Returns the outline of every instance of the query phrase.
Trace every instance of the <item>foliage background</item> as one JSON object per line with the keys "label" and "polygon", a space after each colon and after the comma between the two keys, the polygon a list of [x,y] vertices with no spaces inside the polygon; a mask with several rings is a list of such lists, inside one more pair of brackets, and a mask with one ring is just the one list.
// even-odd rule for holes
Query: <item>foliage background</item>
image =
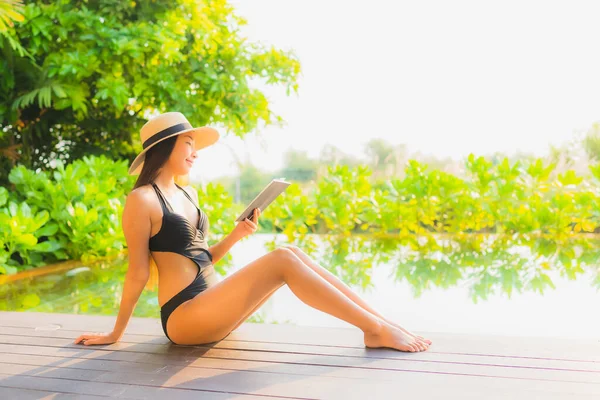
{"label": "foliage background", "polygon": [[[53,159],[68,161],[88,155],[104,155],[116,159],[126,158],[132,160],[141,146],[138,131],[152,113],[176,110],[182,112],[193,125],[217,124],[228,132],[241,136],[263,124],[280,124],[283,118],[273,113],[264,94],[252,86],[255,81],[283,87],[289,93],[297,91],[300,65],[294,54],[247,41],[237,30],[247,22],[236,15],[225,0],[178,0],[169,2],[81,1],[60,0],[50,2],[29,1],[20,9],[23,15],[14,22],[0,25],[0,147],[5,157],[0,158],[0,184],[6,185],[8,172],[18,162],[34,170],[48,168]],[[15,9],[4,10],[5,22],[20,14]]]}
{"label": "foliage background", "polygon": [[[238,32],[245,23],[225,0],[177,0],[172,2],[94,1],[9,1],[0,3],[0,275],[67,259],[91,260],[114,255],[125,249],[119,221],[125,197],[134,180],[126,174],[126,167],[140,149],[138,129],[154,113],[178,109],[195,125],[221,125],[223,130],[242,137],[260,125],[281,124],[283,119],[272,112],[266,95],[253,87],[258,81],[284,88],[288,94],[297,92],[301,69],[295,54],[249,42]],[[598,233],[600,213],[598,208],[600,138],[596,125],[582,142],[590,162],[584,171],[570,167],[573,158],[568,149],[553,149],[550,159],[498,155],[465,159],[463,174],[449,171],[440,159],[428,163],[407,156],[404,148],[394,148],[376,138],[367,144],[368,164],[343,156],[335,148],[323,149],[321,161],[310,160],[305,154],[292,152],[287,157],[286,167],[280,172],[295,183],[267,211],[261,221],[261,231],[284,234],[289,241],[303,246],[310,253],[317,247],[310,234],[344,238],[370,236],[391,248],[399,242],[425,254],[433,254],[441,248],[436,238],[449,234],[474,238],[492,234],[501,238],[500,243],[527,243],[529,235],[543,237],[551,234],[553,244],[543,244],[543,254],[572,259],[574,251],[560,248],[563,239],[580,233]],[[202,205],[210,217],[213,240],[217,240],[234,227],[232,222],[248,200],[271,179],[250,165],[242,166],[242,184],[232,198],[231,182],[196,186]],[[483,239],[462,240],[463,258],[467,248],[481,249]],[[343,260],[356,245],[350,243],[337,248],[334,256]],[[358,268],[365,268],[365,263],[357,261]],[[507,239],[515,235],[526,240]]]}

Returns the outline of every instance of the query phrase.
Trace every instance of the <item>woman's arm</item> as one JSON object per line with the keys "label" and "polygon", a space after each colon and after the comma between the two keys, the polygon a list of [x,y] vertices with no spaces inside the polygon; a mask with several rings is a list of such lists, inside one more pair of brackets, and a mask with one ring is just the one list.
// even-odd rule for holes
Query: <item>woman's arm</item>
{"label": "woman's arm", "polygon": [[79,336],[74,343],[93,344],[108,344],[113,343],[121,339],[141,293],[149,278],[149,242],[151,225],[148,202],[144,200],[144,190],[136,189],[127,196],[122,217],[122,226],[128,249],[128,269],[126,273],[118,315],[112,332],[105,334],[86,333]]}
{"label": "woman's arm", "polygon": [[241,238],[233,232],[232,232],[226,236],[226,237],[216,244],[209,247],[209,251],[212,256],[212,263],[214,264],[224,256],[231,248],[234,244],[238,242]]}
{"label": "woman's arm", "polygon": [[246,236],[255,232],[258,227],[258,219],[261,213],[260,209],[256,207],[253,211],[252,221],[248,217],[243,221],[238,222],[236,226],[231,233],[228,234],[222,241],[211,247],[209,249],[213,257],[213,264],[225,255],[235,243]]}
{"label": "woman's arm", "polygon": [[117,318],[113,332],[118,338],[122,337],[127,324],[132,314],[142,292],[149,278],[149,259],[150,255],[149,246],[149,242],[151,227],[149,208],[147,201],[144,201],[143,191],[139,190],[134,190],[127,197],[122,216],[122,227],[125,237],[128,249],[128,269],[125,278],[119,312]]}

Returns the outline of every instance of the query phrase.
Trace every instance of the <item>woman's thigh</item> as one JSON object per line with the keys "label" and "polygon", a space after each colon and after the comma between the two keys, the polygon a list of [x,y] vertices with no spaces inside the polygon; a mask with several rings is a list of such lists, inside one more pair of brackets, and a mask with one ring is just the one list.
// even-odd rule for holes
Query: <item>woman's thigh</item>
{"label": "woman's thigh", "polygon": [[295,262],[295,257],[289,249],[279,248],[253,261],[234,273],[179,306],[170,316],[167,322],[167,330],[172,340],[178,344],[198,344],[215,342],[227,336],[243,317],[255,308],[268,294],[273,292],[284,283],[285,269],[290,263]]}

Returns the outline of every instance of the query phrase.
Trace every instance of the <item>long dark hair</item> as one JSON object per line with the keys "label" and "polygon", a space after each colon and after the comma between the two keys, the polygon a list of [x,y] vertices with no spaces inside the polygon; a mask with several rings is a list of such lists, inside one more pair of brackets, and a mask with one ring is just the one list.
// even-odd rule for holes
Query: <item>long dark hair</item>
{"label": "long dark hair", "polygon": [[141,186],[154,182],[159,173],[160,168],[166,163],[175,145],[178,135],[175,135],[161,141],[147,150],[143,166],[141,171],[132,189],[133,190]]}

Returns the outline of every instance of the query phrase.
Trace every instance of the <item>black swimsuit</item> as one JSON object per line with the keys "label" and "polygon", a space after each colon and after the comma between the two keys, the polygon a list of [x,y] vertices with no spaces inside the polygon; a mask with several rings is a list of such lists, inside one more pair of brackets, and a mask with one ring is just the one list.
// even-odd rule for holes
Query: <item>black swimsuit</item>
{"label": "black swimsuit", "polygon": [[163,329],[166,336],[171,342],[175,344],[168,335],[166,327],[169,316],[180,304],[192,298],[217,282],[212,260],[212,255],[209,251],[206,239],[209,226],[208,217],[194,202],[187,192],[177,184],[176,185],[197,208],[199,215],[199,222],[198,227],[193,226],[184,216],[174,212],[172,208],[156,184],[151,183],[159,198],[163,212],[162,223],[159,232],[149,239],[149,250],[159,252],[172,252],[180,254],[193,260],[198,266],[198,272],[195,278],[190,284],[175,295],[161,307],[161,320]]}

